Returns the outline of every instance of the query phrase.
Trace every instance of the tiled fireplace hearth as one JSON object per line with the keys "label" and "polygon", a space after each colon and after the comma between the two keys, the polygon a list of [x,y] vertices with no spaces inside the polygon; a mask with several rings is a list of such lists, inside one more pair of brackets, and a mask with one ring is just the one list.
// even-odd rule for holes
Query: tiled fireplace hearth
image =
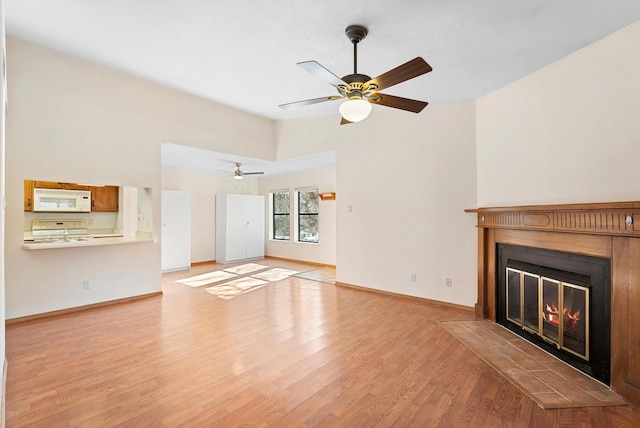
{"label": "tiled fireplace hearth", "polygon": [[[476,315],[509,326],[514,331],[521,330],[552,350],[574,357],[578,363],[595,361],[595,371],[606,372],[605,382],[610,382],[611,388],[636,407],[640,407],[640,202],[604,203],[483,208],[466,210],[478,214],[478,301],[476,305]],[[500,259],[504,248],[515,248],[515,255],[508,256],[518,260],[518,253],[567,254],[570,259],[593,260],[602,262],[608,288],[602,293],[591,281],[584,273],[527,261],[514,263],[510,266],[502,266]],[[604,301],[610,305],[610,313],[602,320],[602,309],[590,310]],[[593,345],[590,340],[601,338],[603,329],[611,336],[601,344]],[[602,353],[602,346],[608,346],[607,352]]]}

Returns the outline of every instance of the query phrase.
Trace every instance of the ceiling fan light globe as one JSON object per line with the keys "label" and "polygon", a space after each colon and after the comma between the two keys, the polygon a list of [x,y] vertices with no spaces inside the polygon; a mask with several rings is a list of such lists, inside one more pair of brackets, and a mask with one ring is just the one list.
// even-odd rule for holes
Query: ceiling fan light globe
{"label": "ceiling fan light globe", "polygon": [[242,172],[238,170],[239,171],[235,171],[234,175],[234,179],[239,180],[243,179],[243,174]]}
{"label": "ceiling fan light globe", "polygon": [[339,112],[344,119],[350,122],[358,122],[363,120],[368,117],[372,109],[372,105],[368,101],[361,99],[350,99],[341,104],[339,108]]}

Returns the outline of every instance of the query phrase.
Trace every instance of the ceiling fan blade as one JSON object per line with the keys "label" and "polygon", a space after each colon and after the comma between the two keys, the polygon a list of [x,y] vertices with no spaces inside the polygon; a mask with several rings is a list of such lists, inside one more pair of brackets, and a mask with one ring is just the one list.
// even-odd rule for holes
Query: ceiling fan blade
{"label": "ceiling fan blade", "polygon": [[243,172],[243,175],[260,175],[264,174],[264,172]]}
{"label": "ceiling fan blade", "polygon": [[340,85],[346,85],[346,83],[340,78],[315,61],[304,61],[296,64],[300,67],[324,81],[336,87]]}
{"label": "ceiling fan blade", "polygon": [[421,57],[416,57],[416,58],[407,62],[372,79],[368,83],[374,83],[378,86],[378,90],[384,89],[432,71],[432,67]]}
{"label": "ceiling fan blade", "polygon": [[279,107],[285,110],[293,108],[296,108],[327,101],[330,101],[342,98],[344,97],[339,96],[329,96],[311,99],[300,101],[283,104],[279,105]]}
{"label": "ceiling fan blade", "polygon": [[396,96],[377,93],[376,96],[380,98],[375,101],[371,101],[372,103],[380,105],[399,109],[411,112],[418,113],[422,111],[428,104],[428,102],[420,101]]}

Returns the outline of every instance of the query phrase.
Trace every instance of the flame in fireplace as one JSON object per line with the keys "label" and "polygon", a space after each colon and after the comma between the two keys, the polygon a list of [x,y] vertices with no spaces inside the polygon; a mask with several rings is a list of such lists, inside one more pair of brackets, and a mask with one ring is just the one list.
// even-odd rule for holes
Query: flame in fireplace
{"label": "flame in fireplace", "polygon": [[559,323],[559,311],[557,307],[553,304],[551,305],[547,303],[545,308],[546,312],[544,315],[544,319],[552,323],[553,324],[558,325]]}
{"label": "flame in fireplace", "polygon": [[[545,312],[543,316],[546,321],[550,322],[555,325],[559,325],[559,318],[560,312],[556,305],[547,303],[545,306]],[[575,328],[580,317],[580,310],[572,311],[568,308],[564,307],[563,310],[563,316],[569,325],[570,328]]]}
{"label": "flame in fireplace", "polygon": [[566,307],[565,310],[565,314],[568,319],[569,319],[569,323],[572,329],[575,329],[577,325],[577,322],[580,318],[580,310],[574,311],[576,312],[570,312]]}
{"label": "flame in fireplace", "polygon": [[579,317],[580,315],[580,310],[575,311],[577,312],[572,313],[565,309],[565,313],[570,320],[576,321],[580,319]]}

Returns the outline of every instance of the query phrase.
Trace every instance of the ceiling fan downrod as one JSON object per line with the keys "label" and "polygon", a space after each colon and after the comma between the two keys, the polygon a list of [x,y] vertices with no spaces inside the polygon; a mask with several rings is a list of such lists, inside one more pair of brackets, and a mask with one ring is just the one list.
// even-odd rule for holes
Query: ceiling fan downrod
{"label": "ceiling fan downrod", "polygon": [[346,28],[345,33],[353,45],[354,51],[354,75],[358,75],[357,68],[357,47],[358,43],[366,37],[369,31],[364,27],[359,25],[351,25]]}

